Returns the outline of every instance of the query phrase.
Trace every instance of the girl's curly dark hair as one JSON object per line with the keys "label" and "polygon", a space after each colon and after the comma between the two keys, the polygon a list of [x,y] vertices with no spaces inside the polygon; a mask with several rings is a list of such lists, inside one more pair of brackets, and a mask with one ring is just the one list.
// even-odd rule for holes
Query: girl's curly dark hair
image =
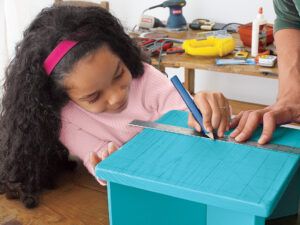
{"label": "girl's curly dark hair", "polygon": [[[54,186],[54,180],[61,171],[74,168],[76,164],[68,159],[68,151],[59,140],[61,126],[60,113],[63,106],[67,103],[69,99],[62,82],[65,75],[80,58],[106,44],[127,66],[134,78],[141,76],[144,71],[140,49],[134,43],[124,31],[119,21],[106,10],[98,7],[52,6],[41,11],[23,34],[23,40],[17,44],[15,56],[6,69],[4,88],[0,118],[0,193],[5,193],[8,198],[19,198],[27,208],[35,207],[38,203],[38,196],[44,188],[50,188]],[[55,68],[49,77],[43,69],[43,61],[60,41],[65,39],[79,41],[77,45],[68,52]]]}

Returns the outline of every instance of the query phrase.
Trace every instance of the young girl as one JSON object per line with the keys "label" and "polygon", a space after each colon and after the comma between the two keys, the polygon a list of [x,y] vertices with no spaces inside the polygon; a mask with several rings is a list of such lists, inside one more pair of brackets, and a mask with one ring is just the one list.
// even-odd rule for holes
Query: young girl
{"label": "young girl", "polygon": [[[168,111],[174,109],[185,110],[185,105],[168,79],[161,73],[150,65],[142,62],[141,52],[124,31],[118,20],[105,10],[97,7],[86,8],[65,6],[54,6],[45,9],[39,14],[24,33],[24,39],[16,46],[16,54],[7,69],[0,121],[0,192],[5,193],[8,198],[18,198],[29,208],[38,205],[38,194],[45,188],[53,187],[55,178],[63,170],[74,168],[75,163],[68,160],[69,153],[80,158],[91,173],[94,174],[94,166],[138,133],[140,129],[127,127],[127,124],[134,119],[151,120],[157,119]],[[221,93],[196,93],[195,100],[204,116],[204,123],[208,131],[218,128],[218,135],[222,136],[224,132],[229,126],[228,119],[230,115],[228,102]],[[199,126],[190,115],[188,124],[199,131]]]}

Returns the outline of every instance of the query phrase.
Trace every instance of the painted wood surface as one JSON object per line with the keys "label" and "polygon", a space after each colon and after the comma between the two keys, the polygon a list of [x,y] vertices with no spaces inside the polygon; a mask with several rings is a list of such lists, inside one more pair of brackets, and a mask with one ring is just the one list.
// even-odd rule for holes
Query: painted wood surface
{"label": "painted wood surface", "polygon": [[[108,181],[180,198],[228,209],[265,217],[269,217],[299,166],[299,155],[285,153],[259,149],[255,147],[217,141],[212,141],[206,138],[192,137],[145,129],[120,149],[96,167],[96,175]],[[300,131],[286,128],[278,128],[275,133],[273,143],[283,144],[300,148]],[[159,122],[186,127],[187,113],[179,111],[170,111],[159,120]],[[257,138],[259,130],[254,136],[253,141]]]}

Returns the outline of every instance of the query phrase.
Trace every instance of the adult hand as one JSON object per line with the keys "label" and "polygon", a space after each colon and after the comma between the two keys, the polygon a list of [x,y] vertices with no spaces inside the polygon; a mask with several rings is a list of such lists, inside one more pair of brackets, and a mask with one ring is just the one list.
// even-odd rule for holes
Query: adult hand
{"label": "adult hand", "polygon": [[289,97],[291,98],[284,98],[279,100],[274,104],[270,106],[260,110],[248,111],[241,112],[232,120],[231,127],[236,129],[229,135],[233,138],[235,138],[236,141],[241,142],[245,141],[250,138],[252,134],[255,130],[259,124],[263,123],[263,130],[261,135],[258,141],[259,144],[265,144],[271,140],[274,131],[277,125],[284,124],[292,122],[300,122],[300,99]]}

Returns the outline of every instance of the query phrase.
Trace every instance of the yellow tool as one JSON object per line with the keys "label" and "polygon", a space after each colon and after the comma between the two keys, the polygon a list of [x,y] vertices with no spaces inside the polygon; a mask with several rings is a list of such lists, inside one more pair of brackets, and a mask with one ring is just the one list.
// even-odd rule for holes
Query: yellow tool
{"label": "yellow tool", "polygon": [[209,36],[204,40],[198,40],[194,39],[186,40],[183,43],[182,47],[185,51],[186,54],[197,56],[219,56],[221,57],[226,55],[230,53],[234,50],[235,46],[235,42],[233,38],[231,36],[221,37],[213,36]]}
{"label": "yellow tool", "polygon": [[237,59],[246,59],[248,56],[248,52],[246,51],[239,51],[235,53],[234,58]]}

